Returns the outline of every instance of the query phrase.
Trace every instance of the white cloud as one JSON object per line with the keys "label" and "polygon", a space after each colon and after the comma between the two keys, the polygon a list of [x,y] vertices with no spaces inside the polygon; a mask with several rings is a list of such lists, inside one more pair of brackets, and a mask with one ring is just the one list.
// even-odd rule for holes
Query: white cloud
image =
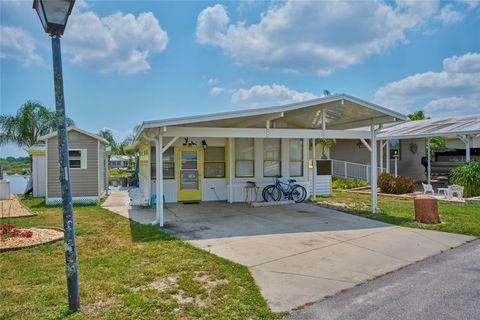
{"label": "white cloud", "polygon": [[224,92],[225,90],[225,88],[220,87],[216,87],[216,86],[211,89],[210,94],[212,96],[217,96]]}
{"label": "white cloud", "polygon": [[464,16],[462,12],[455,10],[452,4],[447,4],[441,9],[439,13],[435,18],[440,21],[446,24],[453,24],[462,20],[463,20]]}
{"label": "white cloud", "polygon": [[208,78],[207,84],[210,85],[214,85],[219,83],[219,79],[217,78],[210,78],[209,80]]}
{"label": "white cloud", "polygon": [[130,14],[116,13],[109,16],[101,17],[91,11],[74,13],[69,20],[69,25],[66,30],[64,40],[66,53],[70,56],[73,63],[91,68],[103,73],[114,72],[124,74],[129,74],[147,71],[151,68],[149,60],[152,54],[164,51],[168,42],[168,35],[162,28],[152,12],[142,13],[137,16]]}
{"label": "white cloud", "polygon": [[316,98],[317,96],[309,92],[299,92],[283,85],[273,84],[271,85],[255,85],[248,89],[244,89],[242,88],[234,91],[231,98],[231,103],[238,105],[242,105],[250,107],[261,106],[268,106],[278,104],[282,104],[302,101]]}
{"label": "white cloud", "polygon": [[196,33],[198,42],[219,47],[237,62],[263,68],[294,72],[316,73],[322,75],[328,74],[339,68],[343,68],[362,62],[369,56],[380,53],[406,41],[406,31],[418,28],[438,11],[438,1],[399,1],[395,4],[387,4],[382,2],[348,1],[288,1],[280,4],[276,3],[266,12],[262,14],[258,23],[248,24],[244,21],[231,23],[225,6],[220,4],[205,8],[198,16]]}
{"label": "white cloud", "polygon": [[480,53],[476,52],[472,53],[468,53],[462,56],[454,56],[443,60],[443,70],[439,72],[428,72],[416,74],[405,78],[401,80],[389,83],[378,90],[375,95],[375,102],[387,106],[392,107],[401,112],[410,112],[419,107],[423,108],[429,116],[469,114],[480,113],[480,63]]}
{"label": "white cloud", "polygon": [[4,26],[0,25],[0,59],[15,59],[19,61],[24,65],[27,66],[33,63],[42,62],[42,58],[36,53],[35,41],[31,35],[26,32],[21,28],[9,26]]}

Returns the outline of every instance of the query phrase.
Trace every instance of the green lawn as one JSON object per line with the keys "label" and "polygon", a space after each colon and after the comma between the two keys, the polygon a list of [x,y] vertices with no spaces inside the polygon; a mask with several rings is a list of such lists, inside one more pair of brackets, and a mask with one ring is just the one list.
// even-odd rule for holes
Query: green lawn
{"label": "green lawn", "polygon": [[356,214],[369,218],[397,225],[456,233],[458,233],[480,237],[480,205],[459,203],[450,203],[446,201],[439,201],[439,211],[442,224],[419,224],[414,221],[414,210],[413,199],[409,198],[392,197],[378,195],[378,204],[379,212],[374,215],[370,213],[370,195],[338,191],[340,192],[333,192],[333,195],[329,197],[318,197],[317,201],[321,203],[340,204],[345,204],[350,208],[355,209]]}
{"label": "green lawn", "polygon": [[[131,224],[128,220],[98,206],[75,206],[75,212],[79,268],[79,276],[82,312],[69,315],[67,311],[63,241],[19,251],[0,253],[0,319],[198,319],[269,319],[281,316],[271,312],[246,268],[203,251],[170,236],[155,227]],[[29,199],[24,202],[40,214],[34,217],[9,219],[19,227],[46,226],[62,227],[61,209],[43,207],[41,199]],[[0,223],[7,223],[6,219],[0,219]]]}
{"label": "green lawn", "polygon": [[109,178],[112,179],[117,179],[130,176],[135,172],[133,170],[129,170],[113,169],[109,169]]}

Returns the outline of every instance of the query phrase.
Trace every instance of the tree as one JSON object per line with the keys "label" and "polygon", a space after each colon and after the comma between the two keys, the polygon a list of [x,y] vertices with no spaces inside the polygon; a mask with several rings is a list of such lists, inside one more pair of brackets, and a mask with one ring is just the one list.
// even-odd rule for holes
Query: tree
{"label": "tree", "polygon": [[108,141],[108,145],[111,149],[112,154],[118,154],[118,146],[113,136],[113,134],[111,130],[107,128],[104,128],[98,132],[98,135]]}
{"label": "tree", "polygon": [[[38,143],[41,136],[48,134],[57,129],[56,114],[55,112],[50,110],[38,102],[28,101],[17,111],[16,115],[10,115],[4,114],[0,115],[0,146],[8,144],[14,144],[22,148],[27,149]],[[74,125],[74,121],[67,117],[67,125],[70,126]]]}
{"label": "tree", "polygon": [[[434,150],[439,148],[443,148],[446,146],[446,142],[444,137],[431,137],[430,141],[430,145],[431,155],[434,156]],[[413,121],[429,119],[431,119],[425,115],[423,111],[420,110],[408,115],[408,118]]]}
{"label": "tree", "polygon": [[419,110],[420,111],[416,111],[413,113],[408,115],[408,117],[409,119],[414,121],[417,120],[422,120],[427,119],[423,111]]}
{"label": "tree", "polygon": [[318,138],[320,139],[315,139],[315,145],[316,145],[320,144],[322,147],[322,159],[327,159],[326,153],[326,149],[328,149],[337,143],[335,139],[322,138]]}

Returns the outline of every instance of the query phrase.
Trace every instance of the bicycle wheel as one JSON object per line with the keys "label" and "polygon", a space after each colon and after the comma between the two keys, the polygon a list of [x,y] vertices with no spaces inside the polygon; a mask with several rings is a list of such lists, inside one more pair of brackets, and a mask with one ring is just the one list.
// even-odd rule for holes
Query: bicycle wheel
{"label": "bicycle wheel", "polygon": [[292,187],[291,196],[291,200],[295,201],[297,203],[303,202],[306,198],[307,196],[307,192],[305,188],[303,186],[299,185],[293,185]]}
{"label": "bicycle wheel", "polygon": [[262,196],[265,202],[275,201],[279,201],[281,197],[281,194],[277,187],[274,185],[270,185],[266,187],[265,187],[263,191],[262,192]]}

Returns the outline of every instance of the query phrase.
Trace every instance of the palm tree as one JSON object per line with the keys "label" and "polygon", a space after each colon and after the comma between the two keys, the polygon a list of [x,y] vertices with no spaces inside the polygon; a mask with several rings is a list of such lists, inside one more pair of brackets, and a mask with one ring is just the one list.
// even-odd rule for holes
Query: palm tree
{"label": "palm tree", "polygon": [[[7,144],[14,144],[24,149],[28,149],[39,142],[39,138],[57,129],[56,114],[38,102],[28,101],[17,111],[16,115],[10,115],[4,114],[0,115],[0,146],[3,146]],[[67,125],[70,126],[74,125],[74,121],[67,117]]]}
{"label": "palm tree", "polygon": [[118,145],[114,139],[112,130],[107,128],[103,128],[105,129],[100,130],[97,134],[101,137],[108,141],[108,146],[109,146],[111,150],[111,154],[115,155],[118,154]]}

